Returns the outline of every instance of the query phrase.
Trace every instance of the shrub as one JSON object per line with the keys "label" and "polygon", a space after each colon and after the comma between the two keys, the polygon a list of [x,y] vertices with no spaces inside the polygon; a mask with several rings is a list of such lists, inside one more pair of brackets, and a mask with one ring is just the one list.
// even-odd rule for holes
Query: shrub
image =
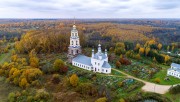
{"label": "shrub", "polygon": [[98,99],[94,102],[107,102],[107,98],[106,97],[103,97]]}
{"label": "shrub", "polygon": [[10,92],[12,93],[9,93],[8,98],[9,102],[15,102],[15,96],[16,96],[14,92]]}
{"label": "shrub", "polygon": [[122,98],[118,101],[120,102],[124,102],[126,101]]}
{"label": "shrub", "polygon": [[180,85],[176,85],[176,86],[170,88],[169,91],[171,94],[176,94],[180,93]]}
{"label": "shrub", "polygon": [[39,89],[39,91],[38,89],[34,98],[35,100],[39,102],[42,101],[46,101],[50,98],[50,94],[48,92],[43,89]]}
{"label": "shrub", "polygon": [[67,72],[67,69],[64,63],[61,59],[56,59],[53,66],[54,71],[61,72]]}
{"label": "shrub", "polygon": [[78,80],[79,80],[77,75],[75,74],[73,74],[70,78],[70,84],[73,86],[77,86],[78,82]]}
{"label": "shrub", "polygon": [[160,78],[156,78],[153,80],[157,83],[160,83]]}
{"label": "shrub", "polygon": [[27,82],[26,78],[22,78],[20,82],[19,81],[19,86],[23,88],[26,88],[28,86],[28,82]]}
{"label": "shrub", "polygon": [[121,64],[119,61],[116,61],[116,68],[120,68]]}
{"label": "shrub", "polygon": [[31,57],[30,60],[30,66],[37,68],[39,67],[39,59],[36,57]]}
{"label": "shrub", "polygon": [[52,82],[55,84],[58,84],[60,80],[60,75],[58,74],[53,74]]}

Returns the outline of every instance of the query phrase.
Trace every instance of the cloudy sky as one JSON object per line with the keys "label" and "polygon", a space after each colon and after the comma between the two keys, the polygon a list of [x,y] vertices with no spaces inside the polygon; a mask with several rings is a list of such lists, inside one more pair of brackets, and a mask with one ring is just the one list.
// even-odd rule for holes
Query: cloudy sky
{"label": "cloudy sky", "polygon": [[73,18],[74,16],[77,18],[180,18],[180,0],[0,0],[0,18]]}

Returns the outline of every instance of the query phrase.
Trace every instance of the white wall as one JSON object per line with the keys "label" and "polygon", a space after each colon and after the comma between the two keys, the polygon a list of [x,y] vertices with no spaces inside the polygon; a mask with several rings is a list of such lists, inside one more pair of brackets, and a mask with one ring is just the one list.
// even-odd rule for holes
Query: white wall
{"label": "white wall", "polygon": [[85,65],[74,61],[72,61],[72,65],[76,66],[80,68],[88,70],[92,70],[92,66]]}
{"label": "white wall", "polygon": [[180,73],[176,71],[172,70],[168,70],[167,75],[173,76],[179,78],[180,78]]}

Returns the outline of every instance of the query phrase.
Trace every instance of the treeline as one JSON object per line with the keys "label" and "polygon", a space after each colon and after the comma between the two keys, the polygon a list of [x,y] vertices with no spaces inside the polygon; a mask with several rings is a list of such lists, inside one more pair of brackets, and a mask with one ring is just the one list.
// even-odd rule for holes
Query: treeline
{"label": "treeline", "polygon": [[[15,49],[16,49],[18,53],[27,53],[31,51],[33,48],[38,53],[42,53],[59,52],[67,52],[68,46],[69,46],[70,34],[70,29],[68,29],[64,28],[66,29],[56,30],[52,29],[46,30],[35,30],[27,32],[26,34],[21,37],[21,40],[16,42],[15,45]],[[81,45],[83,45],[84,39],[82,37],[80,32]]]}
{"label": "treeline", "polygon": [[[158,43],[154,40],[153,39],[148,41],[144,44],[145,45],[138,43],[135,45],[133,43],[129,43],[125,42],[126,43],[121,42],[117,43],[116,44],[115,48],[109,48],[110,52],[115,52],[115,54],[120,56],[121,55],[120,59],[124,58],[121,56],[124,55],[127,57],[139,60],[143,59],[141,58],[143,57],[150,57],[154,63],[159,63],[170,64],[171,60],[172,61],[170,56],[166,54],[158,53],[160,52],[162,48],[167,50],[164,51],[171,51],[169,50],[173,51],[178,49],[176,44],[173,43],[171,46],[171,50],[169,46],[164,46],[160,43]],[[116,66],[119,67],[121,63],[122,64],[123,64],[122,61],[118,61],[117,63],[116,61]]]}

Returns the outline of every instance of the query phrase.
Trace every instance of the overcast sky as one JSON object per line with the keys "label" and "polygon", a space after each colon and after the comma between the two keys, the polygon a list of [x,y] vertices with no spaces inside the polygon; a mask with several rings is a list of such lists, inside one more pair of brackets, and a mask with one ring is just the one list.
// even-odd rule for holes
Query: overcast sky
{"label": "overcast sky", "polygon": [[73,18],[74,16],[77,18],[180,18],[180,0],[0,0],[0,18]]}

